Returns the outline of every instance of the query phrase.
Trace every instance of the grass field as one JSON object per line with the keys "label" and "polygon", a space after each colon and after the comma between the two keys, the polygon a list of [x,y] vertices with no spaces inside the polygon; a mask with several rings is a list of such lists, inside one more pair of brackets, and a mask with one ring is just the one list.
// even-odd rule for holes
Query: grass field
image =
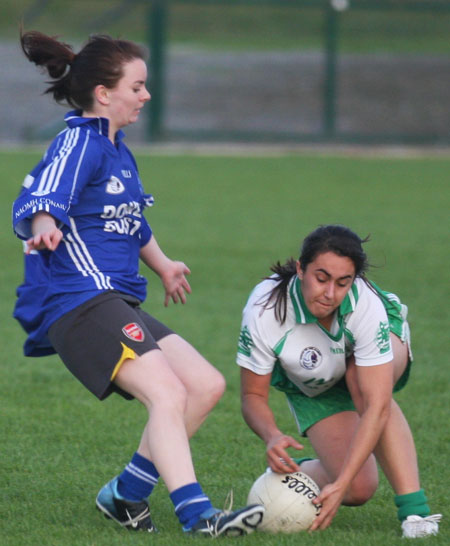
{"label": "grass field", "polygon": [[[281,157],[230,157],[150,156],[142,153],[137,157],[145,187],[155,195],[156,203],[147,215],[160,243],[169,256],[185,261],[190,266],[193,291],[186,306],[163,308],[160,282],[150,274],[149,299],[144,307],[184,336],[227,376],[227,392],[191,444],[199,480],[216,505],[221,507],[229,490],[233,488],[236,506],[244,504],[252,482],[265,468],[264,446],[243,423],[239,407],[238,369],[234,362],[241,310],[250,290],[274,261],[297,255],[300,240],[320,223],[344,223],[363,235],[372,234],[366,248],[375,266],[370,275],[380,285],[397,293],[409,305],[415,363],[409,386],[397,396],[415,434],[423,482],[434,513],[444,513],[440,536],[427,539],[427,545],[450,544],[448,517],[449,376],[448,365],[449,237],[449,159],[375,159],[285,155]],[[78,384],[55,356],[30,360],[22,356],[23,333],[11,317],[15,288],[22,276],[21,244],[14,238],[10,225],[10,208],[24,176],[40,157],[38,152],[0,152],[1,206],[0,252],[3,264],[0,273],[0,316],[3,357],[1,386],[0,542],[5,546],[38,545],[140,545],[151,543],[166,546],[193,544],[192,538],[182,536],[162,482],[152,496],[153,517],[161,532],[156,537],[129,533],[106,521],[94,508],[94,500],[100,486],[120,471],[133,453],[146,417],[139,405],[113,397],[101,404]],[[270,536],[258,533],[239,540],[242,545],[402,545],[391,489],[383,477],[375,497],[362,508],[341,508],[330,529],[311,535]],[[287,434],[297,434],[282,396],[275,392],[271,401],[281,427]],[[313,452],[305,440],[305,455]],[[234,540],[224,539],[221,544],[232,544]]]}

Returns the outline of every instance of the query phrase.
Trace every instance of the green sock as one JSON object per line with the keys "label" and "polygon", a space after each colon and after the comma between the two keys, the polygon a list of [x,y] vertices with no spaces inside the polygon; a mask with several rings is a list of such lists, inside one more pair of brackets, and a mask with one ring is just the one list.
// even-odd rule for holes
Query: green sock
{"label": "green sock", "polygon": [[418,490],[420,491],[402,495],[397,495],[394,497],[394,501],[398,509],[398,518],[401,522],[411,515],[418,515],[422,517],[425,517],[429,515],[431,511],[427,503],[428,500],[423,489]]}
{"label": "green sock", "polygon": [[303,462],[310,460],[314,460],[312,458],[308,457],[304,457],[300,458],[292,458],[295,463],[300,466],[302,463]]}

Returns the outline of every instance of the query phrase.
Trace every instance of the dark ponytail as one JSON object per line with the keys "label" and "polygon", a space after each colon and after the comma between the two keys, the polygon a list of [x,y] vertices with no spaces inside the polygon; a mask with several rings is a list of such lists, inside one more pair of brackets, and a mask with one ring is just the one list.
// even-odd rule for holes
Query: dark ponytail
{"label": "dark ponytail", "polygon": [[38,66],[44,67],[52,80],[45,92],[53,95],[54,101],[67,103],[72,107],[87,111],[92,108],[94,100],[94,90],[97,85],[104,85],[107,89],[112,89],[116,86],[123,75],[123,65],[135,59],[146,60],[145,50],[135,43],[126,40],[114,39],[105,35],[96,35],[92,36],[78,54],[75,54],[71,46],[55,38],[36,31],[21,32],[20,39],[22,48],[27,58]]}
{"label": "dark ponytail", "polygon": [[22,49],[27,58],[36,65],[44,67],[53,81],[50,87],[47,88],[46,93],[51,93],[57,102],[61,102],[65,101],[73,107],[79,106],[72,102],[70,94],[70,77],[69,73],[70,67],[75,59],[75,55],[71,46],[54,38],[37,31],[30,31],[25,33],[21,33],[20,40]]}
{"label": "dark ponytail", "polygon": [[[278,281],[276,285],[268,295],[267,299],[262,302],[264,308],[274,308],[275,317],[281,324],[285,323],[287,310],[287,289],[290,281],[296,273],[296,261],[291,257],[285,264],[281,264],[279,261],[272,265],[270,269],[275,275],[275,280]],[[266,277],[267,279],[272,277]]]}

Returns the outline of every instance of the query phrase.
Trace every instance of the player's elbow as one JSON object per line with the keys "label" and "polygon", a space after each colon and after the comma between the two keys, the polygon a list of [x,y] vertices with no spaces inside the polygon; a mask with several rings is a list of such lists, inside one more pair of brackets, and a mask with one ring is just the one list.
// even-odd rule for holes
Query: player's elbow
{"label": "player's elbow", "polygon": [[387,398],[383,400],[380,400],[376,407],[376,409],[378,416],[378,420],[383,430],[389,419],[391,410],[392,401],[392,397]]}

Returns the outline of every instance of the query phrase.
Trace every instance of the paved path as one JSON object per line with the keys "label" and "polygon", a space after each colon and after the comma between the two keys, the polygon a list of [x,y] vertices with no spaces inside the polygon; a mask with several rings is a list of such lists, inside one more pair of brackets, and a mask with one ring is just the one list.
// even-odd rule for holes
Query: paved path
{"label": "paved path", "polygon": [[[166,125],[169,131],[203,130],[233,132],[248,131],[317,134],[322,128],[322,109],[323,59],[320,53],[223,53],[173,49],[168,56],[166,111]],[[337,115],[337,127],[340,131],[369,135],[374,133],[399,134],[423,134],[443,136],[450,140],[450,63],[447,57],[372,55],[348,55],[341,58],[339,64]],[[45,88],[45,75],[25,59],[17,43],[0,43],[0,61],[2,68],[0,87],[0,143],[25,143],[36,137],[37,130],[43,131],[44,140],[54,134],[66,109],[53,103],[50,96],[42,94]],[[135,126],[126,129],[128,142],[146,143],[146,120],[144,112],[143,117]]]}

